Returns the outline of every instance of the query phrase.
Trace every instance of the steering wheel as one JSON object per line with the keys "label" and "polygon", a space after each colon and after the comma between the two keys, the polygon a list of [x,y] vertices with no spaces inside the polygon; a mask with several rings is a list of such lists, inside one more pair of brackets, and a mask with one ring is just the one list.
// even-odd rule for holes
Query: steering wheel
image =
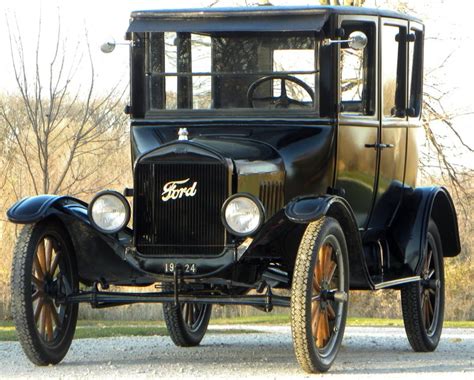
{"label": "steering wheel", "polygon": [[[249,107],[254,108],[254,101],[268,101],[277,108],[288,108],[292,105],[297,105],[303,107],[312,107],[314,100],[314,92],[308,84],[301,80],[295,77],[287,75],[278,75],[277,74],[263,77],[251,83],[248,89],[247,94],[248,103]],[[276,97],[271,96],[269,97],[255,97],[254,95],[257,88],[264,83],[274,79],[279,79],[281,82],[281,87],[280,96]],[[286,82],[292,82],[301,87],[309,94],[312,100],[311,102],[296,100],[288,97],[287,93]]]}

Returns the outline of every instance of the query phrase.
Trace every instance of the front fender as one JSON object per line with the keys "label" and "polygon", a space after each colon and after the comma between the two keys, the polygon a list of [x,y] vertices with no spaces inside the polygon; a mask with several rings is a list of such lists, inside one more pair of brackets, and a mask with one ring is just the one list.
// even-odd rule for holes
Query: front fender
{"label": "front fender", "polygon": [[332,204],[340,203],[347,210],[348,214],[352,214],[353,221],[355,222],[351,209],[347,202],[342,198],[336,196],[324,195],[322,196],[310,196],[298,197],[289,202],[285,209],[285,214],[288,219],[296,223],[308,224],[313,221],[317,220],[326,215]]}
{"label": "front fender", "polygon": [[15,203],[7,212],[7,217],[10,222],[18,224],[31,224],[36,223],[48,217],[52,214],[57,213],[59,209],[64,208],[64,206],[70,203],[74,203],[83,206],[87,209],[87,204],[80,200],[69,196],[49,195],[38,195],[24,198]]}
{"label": "front fender", "polygon": [[323,195],[321,196],[309,196],[294,198],[285,208],[285,215],[291,222],[302,224],[307,224],[326,216],[335,218],[340,224],[344,233],[348,249],[349,255],[350,284],[352,289],[369,289],[373,288],[373,284],[370,278],[364,254],[361,237],[354,214],[350,206],[346,200],[340,197],[331,195]]}
{"label": "front fender", "polygon": [[22,199],[13,205],[7,212],[7,217],[11,222],[21,224],[31,224],[54,219],[62,224],[74,248],[79,277],[83,283],[90,284],[97,282],[116,284],[149,284],[154,281],[149,274],[143,271],[131,255],[127,255],[126,250],[131,244],[133,232],[127,228],[115,234],[105,234],[95,229],[89,220],[87,210],[88,204],[78,199],[69,196],[47,195],[40,195]]}

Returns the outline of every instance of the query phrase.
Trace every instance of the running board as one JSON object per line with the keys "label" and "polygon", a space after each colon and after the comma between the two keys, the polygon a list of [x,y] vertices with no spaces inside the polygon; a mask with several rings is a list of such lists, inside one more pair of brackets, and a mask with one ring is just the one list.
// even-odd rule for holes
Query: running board
{"label": "running board", "polygon": [[418,282],[422,280],[420,276],[412,276],[410,277],[409,277],[393,280],[383,282],[375,283],[374,284],[374,289],[377,290],[381,289],[394,287],[396,286],[414,282]]}

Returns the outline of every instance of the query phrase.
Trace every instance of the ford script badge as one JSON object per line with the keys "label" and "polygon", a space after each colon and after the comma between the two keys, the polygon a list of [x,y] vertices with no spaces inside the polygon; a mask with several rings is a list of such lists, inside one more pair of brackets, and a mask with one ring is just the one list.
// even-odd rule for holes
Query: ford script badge
{"label": "ford script badge", "polygon": [[187,197],[194,197],[197,192],[197,182],[195,182],[190,186],[181,186],[186,184],[190,181],[190,177],[188,179],[176,181],[171,181],[167,183],[163,186],[162,199],[165,203],[170,200],[175,200],[184,196]]}

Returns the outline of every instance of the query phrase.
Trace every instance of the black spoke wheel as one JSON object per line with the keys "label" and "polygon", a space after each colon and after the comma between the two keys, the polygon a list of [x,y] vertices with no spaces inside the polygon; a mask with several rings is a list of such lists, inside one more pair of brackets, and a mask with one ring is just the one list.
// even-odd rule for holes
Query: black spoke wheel
{"label": "black spoke wheel", "polygon": [[325,217],[308,225],[301,241],[297,255],[293,277],[291,296],[291,323],[293,340],[296,357],[303,369],[310,373],[327,371],[335,360],[341,344],[346,323],[348,304],[349,275],[347,246],[343,232],[337,220],[329,217]]}
{"label": "black spoke wheel", "polygon": [[429,352],[435,350],[439,342],[441,335],[444,317],[444,304],[445,300],[444,289],[444,267],[442,246],[439,232],[435,223],[431,219],[428,226],[425,250],[423,256],[423,261],[421,271],[422,281],[405,285],[401,290],[401,296],[404,324],[408,339],[414,351],[421,352]]}
{"label": "black spoke wheel", "polygon": [[[212,304],[202,304],[180,303],[177,307],[172,303],[165,303],[163,306],[164,319],[170,336],[172,340],[177,346],[184,347],[190,347],[199,345],[207,331],[212,309]],[[165,285],[164,289],[170,291],[173,289],[170,285]]]}
{"label": "black spoke wheel", "polygon": [[34,364],[41,365],[55,364],[61,361],[68,351],[74,335],[77,318],[78,304],[68,304],[58,302],[66,295],[78,289],[78,283],[73,250],[65,232],[61,226],[50,222],[45,222],[34,225],[26,225],[20,233],[14,252],[11,283],[12,299],[12,312],[19,340],[25,353]]}

